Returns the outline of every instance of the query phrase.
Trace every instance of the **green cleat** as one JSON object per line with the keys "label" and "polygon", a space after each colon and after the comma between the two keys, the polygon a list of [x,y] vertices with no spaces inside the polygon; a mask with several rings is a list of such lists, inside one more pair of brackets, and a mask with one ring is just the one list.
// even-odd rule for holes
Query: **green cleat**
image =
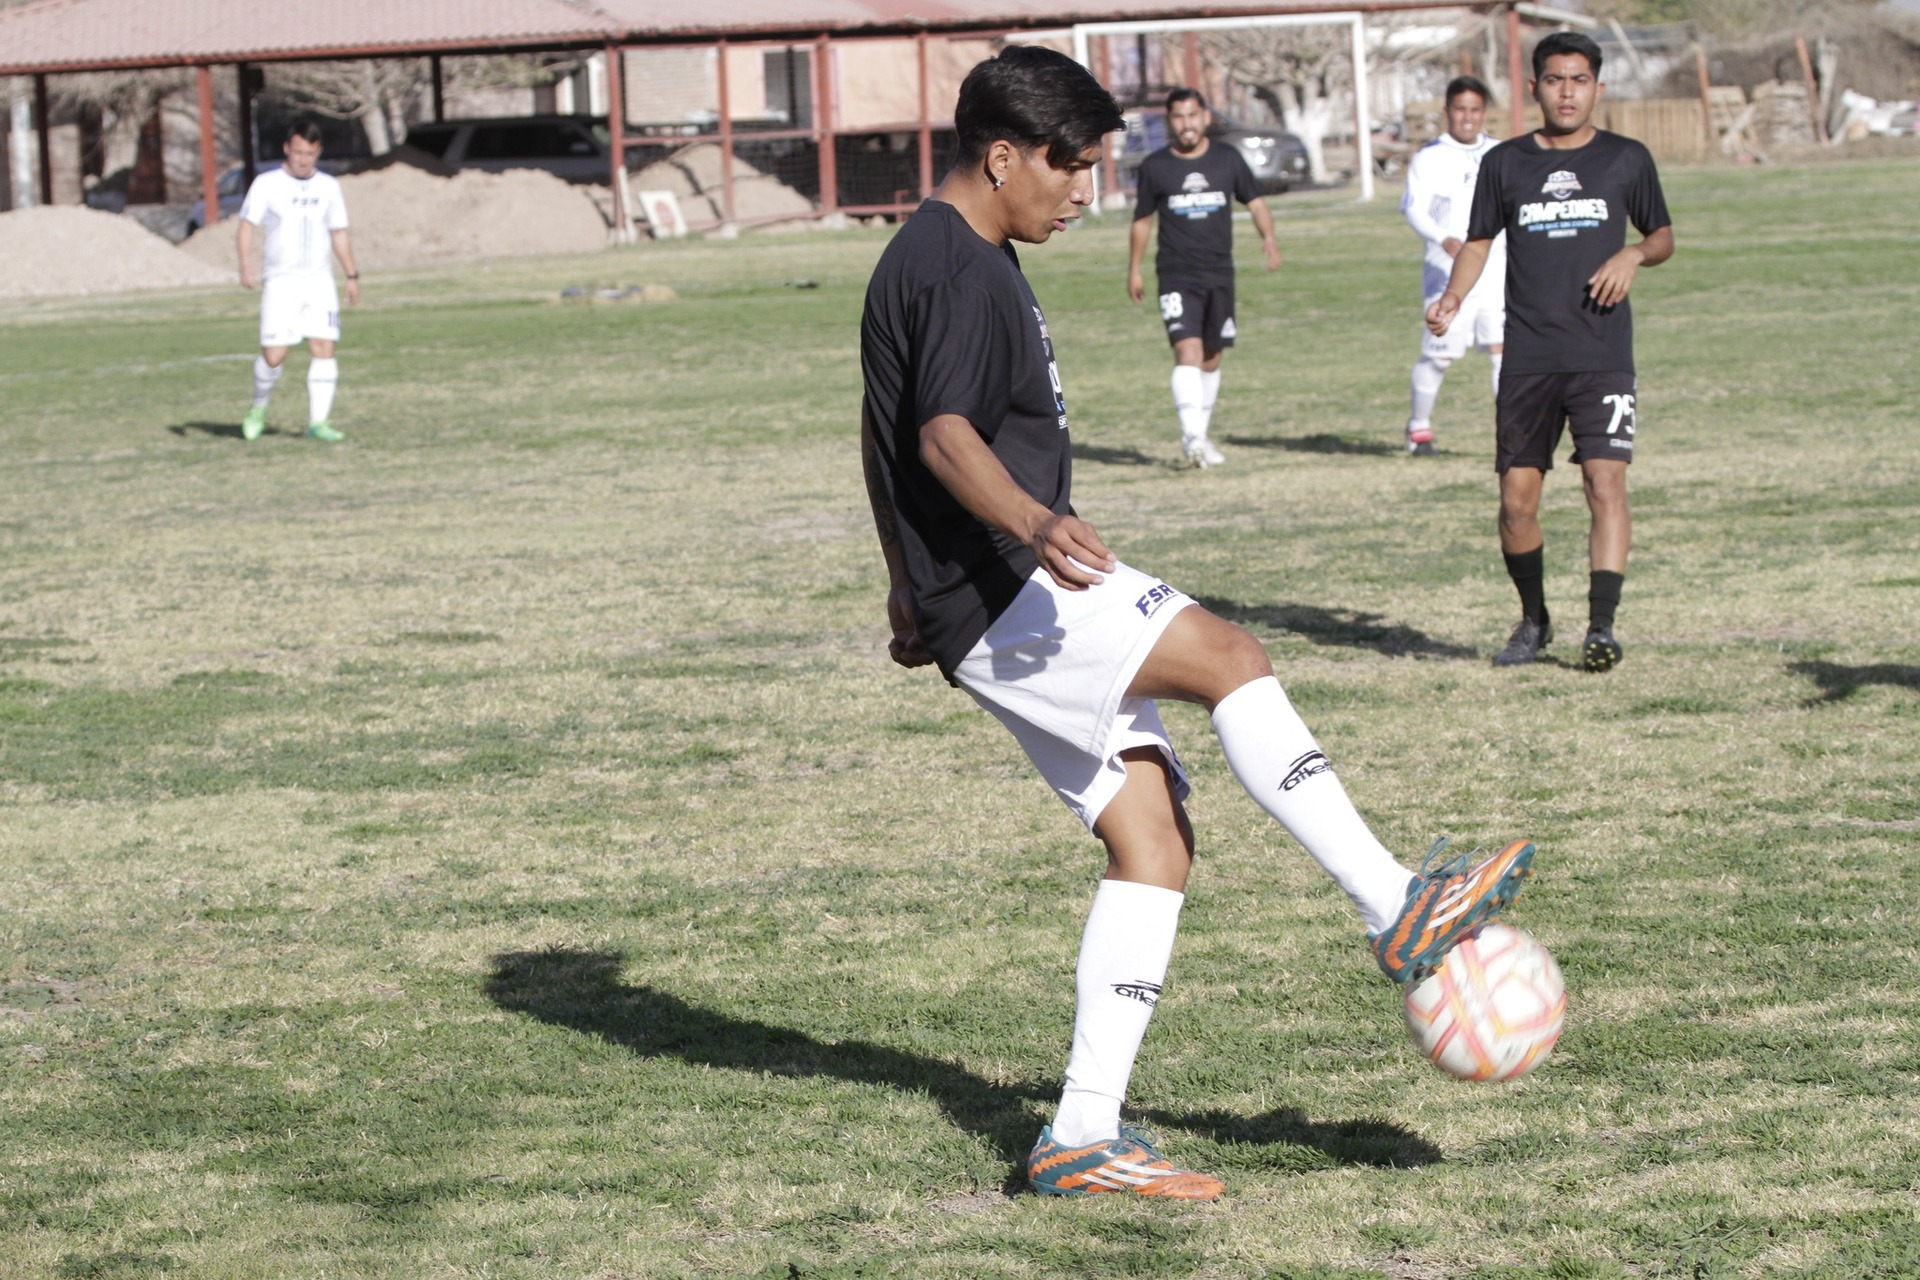
{"label": "green cleat", "polygon": [[311,423],[306,433],[309,438],[329,443],[341,441],[345,438],[342,432],[335,429],[326,421]]}
{"label": "green cleat", "polygon": [[249,408],[243,417],[241,425],[241,433],[244,440],[249,441],[257,440],[263,432],[266,421],[266,406],[257,405]]}

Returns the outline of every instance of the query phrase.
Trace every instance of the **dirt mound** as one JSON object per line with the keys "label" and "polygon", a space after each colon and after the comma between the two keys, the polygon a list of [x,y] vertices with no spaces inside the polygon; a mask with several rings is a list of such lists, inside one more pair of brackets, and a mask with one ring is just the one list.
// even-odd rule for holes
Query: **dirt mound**
{"label": "dirt mound", "polygon": [[[704,142],[688,146],[632,175],[628,183],[633,191],[666,190],[674,192],[688,223],[700,226],[725,220],[722,154],[718,143]],[[733,167],[736,221],[755,222],[787,217],[801,219],[811,217],[812,205],[804,195],[735,156]]]}
{"label": "dirt mound", "polygon": [[103,293],[231,283],[234,273],[194,260],[132,219],[79,206],[43,206],[0,214],[0,297],[48,296]]}
{"label": "dirt mound", "polygon": [[[587,191],[539,170],[513,170],[499,175],[469,170],[444,178],[402,161],[380,169],[341,177],[357,265],[373,272],[451,261],[594,251],[608,245],[608,225]],[[180,247],[197,260],[225,268],[234,262],[238,219],[226,219],[194,235]]]}

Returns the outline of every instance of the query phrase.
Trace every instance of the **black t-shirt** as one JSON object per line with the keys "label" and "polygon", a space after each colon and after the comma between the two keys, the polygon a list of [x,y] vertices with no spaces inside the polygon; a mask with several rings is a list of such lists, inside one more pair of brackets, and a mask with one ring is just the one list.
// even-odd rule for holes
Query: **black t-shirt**
{"label": "black t-shirt", "polygon": [[1624,246],[1628,221],[1643,235],[1671,225],[1654,162],[1641,142],[1598,130],[1589,144],[1574,150],[1544,149],[1530,132],[1491,149],[1482,162],[1468,229],[1469,240],[1490,239],[1503,230],[1507,233],[1506,324],[1503,374],[1634,371],[1629,300],[1602,310],[1591,301],[1586,283],[1595,271]]}
{"label": "black t-shirt", "polygon": [[885,249],[869,282],[861,328],[865,407],[873,431],[885,488],[892,498],[922,641],[948,675],[1010,603],[1039,564],[1028,547],[991,528],[966,511],[919,459],[919,429],[936,416],[951,414],[967,419],[1021,488],[1055,513],[1070,513],[1071,457],[1067,414],[1047,325],[1010,245],[993,245],[977,234],[951,205],[928,199]]}
{"label": "black t-shirt", "polygon": [[1199,157],[1183,157],[1169,147],[1153,152],[1143,161],[1137,176],[1136,220],[1159,213],[1159,239],[1155,268],[1162,280],[1199,283],[1231,282],[1233,271],[1232,246],[1232,199],[1247,203],[1261,195],[1249,167],[1236,149],[1215,139]]}

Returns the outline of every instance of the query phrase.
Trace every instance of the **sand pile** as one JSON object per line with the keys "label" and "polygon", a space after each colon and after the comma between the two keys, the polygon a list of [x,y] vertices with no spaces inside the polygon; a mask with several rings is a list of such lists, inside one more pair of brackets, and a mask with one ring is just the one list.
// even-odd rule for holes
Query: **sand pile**
{"label": "sand pile", "polygon": [[[647,190],[668,190],[674,192],[686,220],[695,226],[725,220],[721,149],[718,143],[705,142],[690,145],[630,176],[629,187],[636,193]],[[811,217],[812,205],[804,195],[735,156],[733,165],[736,219],[744,223],[786,217],[802,219]]]}
{"label": "sand pile", "polygon": [[[358,266],[372,272],[450,261],[602,250],[608,243],[608,225],[587,191],[539,170],[515,170],[500,174],[465,170],[452,177],[437,176],[412,165],[400,163],[341,178],[351,224],[351,238]],[[238,220],[230,217],[190,237],[180,248],[198,261],[226,268],[232,276]]]}
{"label": "sand pile", "polygon": [[50,206],[0,213],[0,297],[72,295],[233,283],[235,272],[198,262],[130,218],[78,206]]}

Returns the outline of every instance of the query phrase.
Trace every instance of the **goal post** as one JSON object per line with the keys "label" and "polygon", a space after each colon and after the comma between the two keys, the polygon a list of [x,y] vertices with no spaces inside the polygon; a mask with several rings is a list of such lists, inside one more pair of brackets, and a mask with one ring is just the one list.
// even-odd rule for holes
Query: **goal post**
{"label": "goal post", "polygon": [[1370,120],[1366,21],[1363,13],[1357,10],[1302,14],[1278,14],[1243,17],[1096,22],[1075,24],[1071,29],[1074,58],[1091,70],[1090,39],[1094,36],[1133,36],[1317,25],[1348,26],[1349,32],[1353,73],[1354,124],[1361,203],[1371,201],[1375,196]]}

